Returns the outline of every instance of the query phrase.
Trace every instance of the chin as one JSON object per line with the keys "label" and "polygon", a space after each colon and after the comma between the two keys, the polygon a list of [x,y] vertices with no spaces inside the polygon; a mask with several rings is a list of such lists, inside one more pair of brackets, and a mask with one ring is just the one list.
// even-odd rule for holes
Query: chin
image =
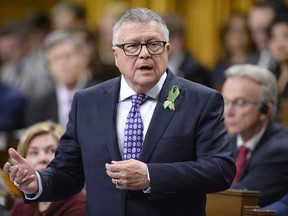
{"label": "chin", "polygon": [[233,134],[238,134],[240,132],[238,128],[232,127],[230,127],[226,126],[228,133],[228,134],[235,135]]}

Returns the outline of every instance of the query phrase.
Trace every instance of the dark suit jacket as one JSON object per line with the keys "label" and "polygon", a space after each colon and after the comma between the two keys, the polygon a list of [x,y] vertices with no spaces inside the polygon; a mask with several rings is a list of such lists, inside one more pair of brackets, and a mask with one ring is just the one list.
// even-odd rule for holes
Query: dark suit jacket
{"label": "dark suit jacket", "polygon": [[26,103],[26,98],[16,89],[6,85],[1,82],[0,83],[0,131],[6,131],[18,129],[22,128],[24,125],[24,115]]}
{"label": "dark suit jacket", "polygon": [[[31,100],[29,102],[26,109],[25,118],[25,126],[28,127],[34,124],[42,121],[51,120],[51,121],[59,123],[58,109],[58,105],[59,101],[57,101],[56,88],[55,90],[55,86],[52,91],[48,92],[45,96]],[[89,87],[97,83],[96,81],[89,79],[86,84],[85,87]]]}
{"label": "dark suit jacket", "polygon": [[[230,187],[235,171],[232,147],[229,142],[223,122],[222,114],[223,110],[223,98],[218,92],[176,76],[169,72],[164,84],[141,150],[140,160],[148,165],[151,183],[151,194],[146,194],[141,191],[118,190],[112,182],[111,178],[106,174],[105,163],[109,163],[113,160],[122,160],[117,142],[117,137],[115,121],[120,85],[120,77],[76,93],[73,101],[66,133],[61,140],[55,158],[45,171],[40,172],[44,190],[39,200],[54,200],[66,198],[82,189],[85,180],[87,195],[87,215],[92,216],[136,216],[157,216],[182,215],[205,216],[206,193],[224,190]],[[175,111],[163,108],[163,104],[167,97],[169,91],[173,85],[179,85],[181,92],[175,102]]]}
{"label": "dark suit jacket", "polygon": [[[288,192],[288,133],[281,126],[274,123],[270,123],[255,149],[252,153],[251,158],[247,161],[242,174],[237,184],[233,184],[231,188],[242,189],[255,190],[260,191],[259,204],[261,207],[272,203],[278,200]],[[236,137],[233,137],[232,140],[233,145],[236,145]]]}

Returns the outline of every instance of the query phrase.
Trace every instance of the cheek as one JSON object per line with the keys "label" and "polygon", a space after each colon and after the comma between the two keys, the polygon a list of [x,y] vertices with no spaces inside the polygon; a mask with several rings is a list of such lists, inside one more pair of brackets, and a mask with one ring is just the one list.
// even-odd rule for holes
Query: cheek
{"label": "cheek", "polygon": [[118,57],[115,61],[116,65],[121,73],[126,75],[126,76],[133,73],[134,70],[135,60],[131,59],[124,58],[120,58]]}
{"label": "cheek", "polygon": [[[256,112],[252,112],[250,109],[250,111],[240,112],[236,112],[233,118],[225,118],[225,123],[226,126],[229,132],[233,134],[242,132],[244,130],[254,125],[258,120],[258,115]],[[223,116],[225,117],[225,115]]]}
{"label": "cheek", "polygon": [[242,129],[246,129],[254,125],[255,125],[255,124],[258,120],[258,113],[250,111],[251,112],[247,112],[241,115],[239,115],[238,121],[239,125],[239,129],[244,130]]}
{"label": "cheek", "polygon": [[49,163],[54,159],[55,155],[50,155],[46,157],[48,158],[47,159],[48,163]]}

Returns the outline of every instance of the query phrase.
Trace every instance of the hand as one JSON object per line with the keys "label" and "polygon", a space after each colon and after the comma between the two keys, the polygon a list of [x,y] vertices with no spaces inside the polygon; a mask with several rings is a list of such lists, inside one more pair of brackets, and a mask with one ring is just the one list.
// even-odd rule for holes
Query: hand
{"label": "hand", "polygon": [[147,165],[144,163],[137,160],[131,159],[130,160],[118,161],[112,161],[111,164],[106,164],[105,166],[107,175],[111,177],[114,184],[116,184],[116,187],[120,189],[138,190],[142,190],[147,188],[148,184],[147,171]]}
{"label": "hand", "polygon": [[39,186],[38,185],[38,179],[37,179],[35,170],[29,165],[25,158],[22,157],[17,151],[12,148],[11,147],[8,151],[8,152],[11,158],[15,160],[18,164],[12,165],[8,162],[5,163],[3,169],[9,176],[11,181],[14,182],[15,185],[18,184],[18,188],[22,191],[27,194],[36,194],[38,190]]}

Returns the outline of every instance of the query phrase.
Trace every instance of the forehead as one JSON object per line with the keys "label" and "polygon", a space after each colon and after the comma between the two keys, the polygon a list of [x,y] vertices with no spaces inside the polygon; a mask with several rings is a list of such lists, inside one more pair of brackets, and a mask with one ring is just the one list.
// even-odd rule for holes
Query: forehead
{"label": "forehead", "polygon": [[62,41],[51,46],[51,47],[47,49],[47,53],[49,54],[51,53],[64,51],[64,52],[68,50],[77,50],[75,44],[74,45],[73,41],[69,40],[64,40],[66,41]]}
{"label": "forehead", "polygon": [[260,99],[261,93],[261,88],[260,84],[248,78],[242,77],[229,77],[225,82],[222,89],[222,93],[225,98],[233,99],[240,98],[251,99],[256,100]]}
{"label": "forehead", "polygon": [[269,25],[269,24],[272,20],[274,16],[274,12],[273,9],[266,7],[262,7],[264,8],[254,8],[250,11],[249,15],[249,19],[248,20],[251,26],[252,25],[262,25],[264,26]]}
{"label": "forehead", "polygon": [[[119,42],[123,43],[126,42],[139,42],[149,40],[164,40],[164,34],[160,24],[155,21],[150,21],[152,22],[125,22],[120,26],[119,31]],[[130,32],[129,33],[129,34],[126,33]]]}
{"label": "forehead", "polygon": [[272,31],[280,31],[278,30],[282,31],[280,30],[287,31],[288,29],[288,23],[281,22],[276,24],[272,27]]}
{"label": "forehead", "polygon": [[45,134],[40,134],[36,136],[30,141],[29,148],[45,148],[47,146],[53,145],[57,145],[58,142],[57,141],[53,134],[47,133],[43,133]]}

